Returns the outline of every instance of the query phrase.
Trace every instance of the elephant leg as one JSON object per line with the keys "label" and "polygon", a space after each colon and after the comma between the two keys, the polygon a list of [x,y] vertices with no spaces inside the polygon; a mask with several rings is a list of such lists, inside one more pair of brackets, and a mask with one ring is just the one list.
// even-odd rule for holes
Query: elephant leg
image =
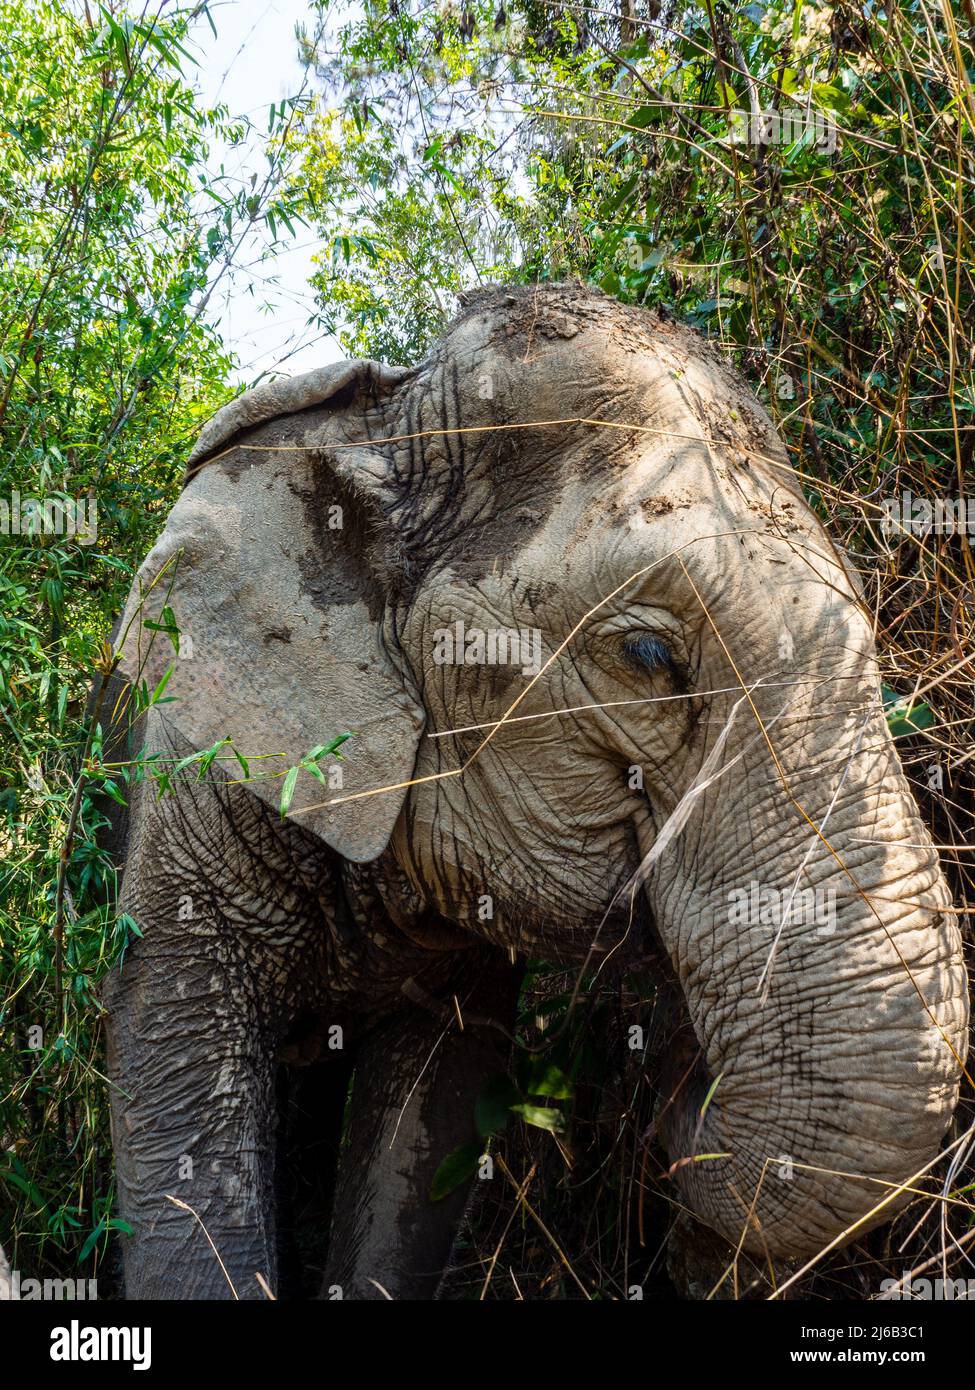
{"label": "elephant leg", "polygon": [[278,1268],[275,1206],[278,1110],[276,1053],[297,993],[296,979],[320,978],[321,924],[291,873],[274,872],[278,849],[267,814],[245,789],[195,783],[156,801],[147,786],[135,788],[120,909],[136,921],[140,934],[106,982],[108,1062],[120,1214],[133,1231],[121,1238],[126,1296],[133,1298],[263,1298],[258,1275],[277,1293]]}
{"label": "elephant leg", "polygon": [[[385,1020],[364,1037],[357,1054],[347,1132],[340,1159],[331,1242],[322,1296],[326,1298],[426,1300],[434,1297],[451,1251],[455,1230],[466,1204],[467,1184],[439,1201],[430,1201],[431,1183],[440,1164],[454,1149],[475,1139],[473,1105],[488,1078],[507,1067],[511,1046],[504,1032],[483,1023],[467,1023],[462,1030],[456,1020],[415,1005]],[[462,1014],[495,1021],[512,1032],[520,976],[499,953],[477,954],[482,967],[474,987],[457,992]]]}
{"label": "elephant leg", "polygon": [[[274,1289],[277,1277],[273,1217],[273,1142],[275,1103],[272,1060],[247,1015],[236,1007],[226,973],[199,959],[188,960],[185,951],[164,970],[158,949],[151,958],[129,961],[110,993],[109,1073],[112,1084],[112,1125],[121,1214],[133,1230],[122,1242],[126,1296],[141,1299],[263,1297],[254,1275],[259,1272]],[[139,926],[148,936],[156,926],[143,915]],[[192,1000],[193,1028],[188,1027],[187,1009]]]}

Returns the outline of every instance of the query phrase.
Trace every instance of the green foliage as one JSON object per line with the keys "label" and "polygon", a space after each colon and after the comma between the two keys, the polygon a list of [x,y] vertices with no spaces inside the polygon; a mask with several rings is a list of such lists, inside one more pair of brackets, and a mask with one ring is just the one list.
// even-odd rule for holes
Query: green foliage
{"label": "green foliage", "polygon": [[[754,380],[796,456],[797,469],[816,498],[849,484],[897,491],[919,471],[942,489],[961,490],[972,439],[958,428],[975,406],[975,379],[969,333],[973,307],[971,228],[965,214],[975,176],[970,50],[954,9],[932,14],[917,0],[885,9],[778,0],[733,12],[688,4],[634,10],[631,20],[604,11],[519,0],[508,10],[483,4],[411,7],[396,0],[372,0],[361,8],[328,7],[339,19],[320,70],[325,90],[307,127],[305,173],[325,246],[316,280],[326,317],[350,352],[415,361],[453,312],[458,292],[484,281],[578,276],[627,301],[659,305],[717,339]],[[751,108],[778,113],[776,143],[748,140]],[[805,113],[805,124],[781,124],[784,112]]]}
{"label": "green foliage", "polygon": [[[572,1080],[551,1060],[551,1047],[544,1046],[542,1052],[520,1047],[516,1054],[517,1081],[503,1072],[488,1079],[475,1102],[473,1120],[477,1137],[461,1145],[444,1158],[438,1168],[431,1186],[431,1200],[440,1200],[472,1177],[490,1140],[504,1131],[513,1117],[526,1125],[555,1135],[566,1129],[566,1114],[559,1108],[535,1104],[538,1097],[571,1102],[574,1093]],[[560,1049],[560,1055],[571,1049],[578,1063],[582,1056],[575,1037],[567,1037]],[[530,974],[525,986],[530,988],[532,978]]]}
{"label": "green foliage", "polygon": [[483,1146],[477,1141],[470,1141],[454,1150],[444,1159],[438,1167],[431,1184],[429,1198],[432,1203],[441,1200],[462,1185],[470,1181],[476,1171],[482,1155]]}
{"label": "green foliage", "polygon": [[[405,5],[380,3],[355,14],[337,32],[337,57],[319,62],[325,92],[305,128],[305,163],[300,185],[315,212],[322,241],[314,283],[319,290],[323,317],[348,352],[405,364],[418,360],[452,315],[458,291],[472,283],[512,278],[526,259],[525,236],[534,250],[542,229],[516,187],[520,159],[516,144],[498,146],[499,126],[484,122],[485,112],[506,120],[491,104],[490,88],[506,64],[507,30],[494,27],[495,10],[484,4],[459,12],[449,8],[421,8],[415,17]],[[465,17],[476,14],[477,43],[465,40]]]}
{"label": "green foliage", "polygon": [[935,717],[929,706],[923,702],[913,702],[908,698],[900,696],[889,687],[883,685],[883,698],[887,723],[892,735],[898,737],[913,735],[930,728],[936,723]]}
{"label": "green foliage", "polygon": [[[248,230],[264,218],[271,233],[294,216],[295,202],[279,188],[283,137],[277,124],[268,139],[271,173],[264,188],[241,188],[206,171],[210,141],[233,147],[246,132],[224,109],[205,111],[190,84],[189,11],[150,6],[131,19],[115,5],[66,6],[54,0],[0,1],[0,439],[0,893],[0,1240],[14,1264],[37,1275],[82,1263],[94,1275],[116,1222],[95,988],[139,927],[112,910],[114,872],[95,840],[105,821],[105,797],[124,801],[124,787],[103,764],[102,739],[114,711],[100,706],[90,726],[82,719],[89,684],[99,688],[113,661],[105,641],[137,565],[154,539],[179,489],[186,452],[202,421],[234,393],[228,382],[232,362],[206,317],[209,297]],[[57,501],[81,504],[76,531],[57,516]],[[167,698],[158,688],[142,704]]]}

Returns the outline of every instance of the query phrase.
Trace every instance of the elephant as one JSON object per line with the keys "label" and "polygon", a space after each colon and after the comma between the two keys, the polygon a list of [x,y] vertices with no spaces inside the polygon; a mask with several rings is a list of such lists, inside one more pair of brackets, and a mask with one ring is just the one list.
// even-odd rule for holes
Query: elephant
{"label": "elephant", "polygon": [[289,1291],[281,1180],[301,1113],[311,1163],[332,1193],[322,1298],[434,1299],[468,1193],[430,1200],[439,1163],[472,1134],[471,1110],[486,1079],[508,1065],[525,958],[596,970],[654,945],[680,998],[682,1023],[668,1046],[656,1127],[677,1204],[734,1250],[783,1267],[888,1220],[941,1145],[956,1104],[968,1046],[967,980],[950,895],[885,721],[872,624],[856,575],[806,501],[786,449],[756,396],[706,339],[663,312],[624,304],[577,282],[472,291],[426,360],[412,369],[354,360],[255,387],[222,408],[201,430],[181,494],[135,580],[115,638],[129,769],[119,905],[138,930],[105,986],[107,1056],[128,1298],[261,1298]]}

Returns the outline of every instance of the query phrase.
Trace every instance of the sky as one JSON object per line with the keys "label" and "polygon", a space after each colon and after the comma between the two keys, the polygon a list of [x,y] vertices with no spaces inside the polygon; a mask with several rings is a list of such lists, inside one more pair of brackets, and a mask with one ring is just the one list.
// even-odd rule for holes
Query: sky
{"label": "sky", "polygon": [[[196,85],[207,105],[224,102],[233,116],[247,113],[256,123],[256,135],[246,146],[231,150],[215,146],[211,152],[211,173],[224,161],[227,170],[248,177],[253,170],[261,181],[266,169],[262,137],[270,104],[298,93],[304,76],[294,36],[296,23],[309,20],[308,0],[213,0],[210,9],[218,33],[215,40],[205,17],[198,20]],[[277,368],[280,374],[293,375],[339,359],[344,355],[336,341],[317,327],[304,327],[316,305],[308,281],[317,244],[313,229],[295,223],[296,237],[275,254],[274,260],[255,265],[256,244],[252,255],[244,247],[235,276],[223,279],[211,302],[211,314],[226,345],[239,359],[238,379],[248,384],[266,370]],[[274,305],[271,314],[264,310],[268,300]]]}

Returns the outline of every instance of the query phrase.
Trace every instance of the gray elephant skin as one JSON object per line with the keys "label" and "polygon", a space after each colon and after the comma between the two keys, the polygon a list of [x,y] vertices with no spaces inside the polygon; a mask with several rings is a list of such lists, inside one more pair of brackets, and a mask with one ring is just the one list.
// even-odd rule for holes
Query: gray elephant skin
{"label": "gray elephant skin", "polygon": [[[440,1160],[472,1136],[472,1106],[486,1078],[507,1066],[522,962],[528,957],[593,969],[654,943],[679,989],[686,1025],[666,1066],[657,1130],[677,1203],[734,1248],[778,1268],[888,1219],[905,1197],[900,1188],[935,1157],[953,1114],[967,1047],[967,984],[950,897],[884,720],[871,624],[852,575],[805,501],[769,418],[712,347],[687,328],[575,285],[479,291],[423,364],[411,370],[353,361],[254,389],[226,407],[202,430],[181,496],[139,573],[118,630],[119,672],[131,689],[169,684],[124,735],[155,772],[227,740],[210,763],[190,762],[160,797],[155,778],[131,779],[119,903],[140,930],[106,985],[108,1059],[128,1298],[258,1298],[288,1295],[288,1234],[302,1215],[282,1210],[280,1176],[298,1143],[334,1194],[323,1297],[433,1298],[466,1194],[429,1201]],[[299,771],[286,816],[279,809],[286,773],[344,732],[340,753]],[[165,631],[169,607],[181,634],[178,657]]]}

